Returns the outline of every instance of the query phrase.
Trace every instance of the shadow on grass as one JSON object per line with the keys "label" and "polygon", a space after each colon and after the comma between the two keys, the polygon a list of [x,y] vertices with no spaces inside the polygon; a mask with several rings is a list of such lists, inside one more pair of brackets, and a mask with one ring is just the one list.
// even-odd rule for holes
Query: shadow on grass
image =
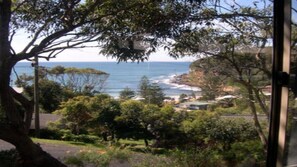
{"label": "shadow on grass", "polygon": [[[70,144],[78,146],[87,146],[87,144],[82,142],[78,142],[70,141],[69,144]],[[92,143],[92,145],[93,145],[93,144]]]}

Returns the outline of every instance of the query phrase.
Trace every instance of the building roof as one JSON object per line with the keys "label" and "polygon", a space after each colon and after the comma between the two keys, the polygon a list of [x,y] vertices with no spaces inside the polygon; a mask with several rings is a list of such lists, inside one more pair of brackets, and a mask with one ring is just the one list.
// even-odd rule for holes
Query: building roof
{"label": "building roof", "polygon": [[[49,114],[41,113],[43,114],[39,114],[40,120],[40,129],[44,129],[46,128],[48,123],[50,122],[54,122],[59,120],[61,117],[61,116],[54,114]],[[31,128],[29,129],[35,129],[35,117],[33,113],[32,123],[31,121]]]}
{"label": "building roof", "polygon": [[214,102],[200,101],[189,101],[191,102],[186,102],[179,104],[182,105],[187,105],[185,106],[194,105],[198,105],[196,106],[202,105],[206,105],[211,104]]}

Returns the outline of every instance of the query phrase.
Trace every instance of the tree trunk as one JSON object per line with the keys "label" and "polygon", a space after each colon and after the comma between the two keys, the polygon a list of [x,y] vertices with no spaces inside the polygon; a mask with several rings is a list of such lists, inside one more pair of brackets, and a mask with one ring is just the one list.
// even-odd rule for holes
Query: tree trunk
{"label": "tree trunk", "polygon": [[[3,61],[7,63],[1,65],[2,67],[0,71],[0,96],[1,112],[5,113],[5,117],[1,119],[0,124],[0,138],[14,145],[16,148],[20,156],[19,166],[22,167],[66,167],[62,163],[47,153],[43,151],[41,147],[34,143],[28,136],[27,131],[28,126],[24,120],[24,116],[21,112],[17,110],[16,105],[16,101],[20,100],[20,103],[24,105],[25,103],[21,102],[21,98],[16,97],[11,89],[9,85],[11,68],[14,65],[7,62],[9,61]],[[30,106],[24,108],[30,109]],[[29,113],[32,111],[26,111]]]}
{"label": "tree trunk", "polygon": [[17,164],[21,167],[65,167],[67,166],[63,164],[49,154],[42,150],[42,148],[37,144],[33,143],[33,142],[28,136],[28,135],[24,133],[15,127],[5,124],[1,124],[0,131],[0,138],[7,142],[13,144],[16,148],[19,154],[20,158]]}
{"label": "tree trunk", "polygon": [[146,148],[147,147],[149,146],[148,141],[146,138],[144,140]]}
{"label": "tree trunk", "polygon": [[265,149],[267,145],[267,140],[265,134],[264,134],[261,126],[258,119],[255,103],[255,99],[254,98],[252,89],[249,87],[247,87],[248,93],[249,106],[251,110],[253,116],[254,122],[255,127],[258,134],[260,138],[262,143],[264,146]]}
{"label": "tree trunk", "polygon": [[256,99],[258,102],[262,110],[265,114],[267,117],[268,118],[269,118],[269,114],[268,109],[265,103],[265,98],[264,100],[262,99],[261,98],[259,92],[259,90],[257,89],[253,89],[253,90],[255,94]]}

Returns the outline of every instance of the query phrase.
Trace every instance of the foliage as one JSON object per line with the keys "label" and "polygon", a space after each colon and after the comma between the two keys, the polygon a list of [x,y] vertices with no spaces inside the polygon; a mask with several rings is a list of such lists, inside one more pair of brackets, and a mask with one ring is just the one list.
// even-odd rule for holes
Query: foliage
{"label": "foliage", "polygon": [[179,102],[182,103],[186,101],[186,99],[184,99],[188,97],[188,95],[184,94],[180,94],[179,98]]}
{"label": "foliage", "polygon": [[[40,134],[39,138],[44,139],[60,140],[62,140],[62,136],[63,136],[62,132],[57,129],[55,129],[51,127],[50,128],[42,129],[40,129]],[[34,135],[33,133],[32,137]]]}
{"label": "foliage", "polygon": [[39,83],[39,89],[40,91],[39,98],[40,96],[39,101],[42,106],[42,108],[46,111],[50,113],[56,110],[60,104],[60,103],[66,99],[67,99],[67,95],[66,97],[64,91],[62,88],[58,83],[48,80],[41,80]]}
{"label": "foliage", "polygon": [[[144,140],[147,147],[149,142],[153,147],[174,149],[172,148],[179,148],[181,152],[174,153],[180,155],[177,163],[174,157],[172,160],[160,161],[161,164],[173,164],[177,166],[184,166],[212,164],[218,166],[232,163],[241,164],[252,159],[257,163],[262,161],[264,157],[255,158],[261,155],[263,146],[257,139],[257,132],[252,122],[244,119],[236,118],[229,118],[221,117],[217,114],[216,109],[212,112],[206,111],[176,112],[171,105],[166,105],[162,107],[152,104],[146,104],[140,101],[130,100],[119,102],[106,95],[100,95],[93,97],[85,97],[81,99],[90,111],[91,121],[85,124],[84,128],[89,129],[88,132],[94,133],[94,131],[99,130],[99,132],[107,132],[107,136],[113,136],[118,139],[125,139]],[[99,138],[84,134],[76,135],[71,133],[71,131],[65,131],[62,136],[63,140],[79,141],[92,143],[99,140]],[[139,148],[139,142],[136,144],[120,144],[119,148],[128,148],[134,151],[151,152],[143,147]],[[258,142],[258,145],[248,150],[243,143],[252,143],[252,141]],[[244,153],[251,155],[251,159],[242,159],[241,154],[240,147]],[[139,165],[148,165],[149,160],[137,163]],[[86,159],[77,158],[85,163]],[[86,160],[89,162],[98,163],[92,160]],[[84,98],[89,99],[84,101]],[[206,154],[208,158],[205,159]],[[73,103],[71,106],[75,106]],[[253,150],[255,154],[252,154]]]}
{"label": "foliage", "polygon": [[219,167],[223,166],[222,159],[221,157],[217,156],[217,150],[214,148],[205,148],[207,149],[194,150],[196,149],[179,150],[175,150],[171,152],[171,155],[175,161],[180,165],[178,166],[187,167],[191,167],[195,166],[195,167],[214,166]]}
{"label": "foliage", "polygon": [[[214,109],[215,111],[216,112],[222,115],[239,115],[244,114],[244,111],[239,109],[240,108],[234,107],[225,108],[223,107],[218,107],[218,106]],[[249,114],[249,112],[246,112],[246,114]]]}
{"label": "foliage", "polygon": [[49,79],[61,84],[65,89],[68,89],[73,91],[74,92],[82,94],[91,94],[100,92],[103,89],[105,82],[109,76],[110,75],[105,72],[90,68],[84,68],[80,69],[73,67],[67,67],[57,66],[50,69],[46,69],[46,75],[47,73]]}
{"label": "foliage", "polygon": [[70,130],[59,129],[55,127],[52,126],[48,129],[41,129],[40,132],[40,137],[38,138],[44,139],[59,140],[68,141],[79,142],[87,144],[97,144],[101,139],[100,137],[88,134],[81,134],[77,135],[73,134]]}
{"label": "foliage", "polygon": [[[171,149],[173,150],[166,149],[161,152],[155,151],[151,148],[147,148],[141,152],[131,151],[142,145],[140,141],[126,140],[120,140],[120,144],[117,146],[113,145],[108,147],[104,145],[100,148],[92,146],[85,147],[81,147],[80,153],[66,158],[65,161],[69,165],[75,165],[83,164],[84,166],[91,165],[103,166],[110,165],[129,164],[133,166],[173,166],[180,167],[203,166],[236,166],[240,165],[249,166],[262,165],[265,157],[263,146],[259,140],[249,140],[241,142],[236,142],[231,145],[230,149],[222,151],[220,147],[212,146],[196,149],[192,147],[188,149]],[[123,148],[122,144],[129,144],[130,147]],[[42,143],[46,141],[38,140]]]}
{"label": "foliage", "polygon": [[122,103],[121,104],[121,112],[120,116],[116,117],[115,119],[118,124],[117,136],[120,138],[124,138],[141,139],[146,138],[150,136],[149,133],[146,128],[141,123],[141,113],[144,107],[144,103],[137,101],[133,100],[129,100]]}
{"label": "foliage", "polygon": [[[129,159],[131,164],[132,164],[132,167],[152,167],[150,166],[159,167],[164,167],[168,166],[173,167],[180,167],[182,166],[178,164],[180,163],[175,161],[170,156],[158,155],[153,155],[149,153],[143,154],[138,154],[140,153],[136,154],[132,157]],[[135,159],[137,160],[134,160]]]}
{"label": "foliage", "polygon": [[[116,121],[115,120],[116,117],[120,115],[121,111],[120,110],[120,103],[116,100],[111,97],[111,96],[103,94],[101,94],[91,98],[90,104],[91,102],[92,114],[92,120],[90,120],[90,126],[97,127],[99,127],[100,133],[104,140],[107,140],[107,137],[110,136],[112,140],[115,138],[115,134],[118,126]],[[96,134],[96,128],[91,128],[94,134],[94,130]]]}
{"label": "foliage", "polygon": [[[263,145],[258,141],[254,140],[248,140],[250,141],[238,142],[237,142],[231,145],[231,149],[226,152],[224,152],[223,156],[225,160],[232,162],[237,161],[237,163],[242,164],[250,165],[255,165],[264,166],[265,157]],[[248,164],[251,163],[253,164]]]}
{"label": "foliage", "polygon": [[84,163],[83,162],[80,158],[73,156],[69,157],[67,157],[64,161],[65,164],[70,165],[75,165],[77,167],[84,167]]}
{"label": "foliage", "polygon": [[56,111],[55,110],[55,114],[59,114],[63,116],[63,118],[67,123],[66,127],[67,126],[76,134],[80,134],[80,130],[84,128],[89,120],[91,120],[91,110],[89,106],[88,106],[90,99],[90,97],[86,96],[78,96],[71,99],[70,99],[66,102],[62,103],[61,107],[62,108]]}
{"label": "foliage", "polygon": [[17,167],[17,161],[19,157],[19,156],[16,150],[15,149],[11,149],[11,150],[0,151],[0,162],[1,166],[6,167]]}
{"label": "foliage", "polygon": [[[148,59],[148,55],[155,50],[160,43],[159,38],[166,39],[174,36],[178,34],[177,30],[182,29],[180,25],[183,25],[187,23],[186,19],[190,19],[191,15],[198,9],[203,1],[196,1],[186,0],[182,1],[176,0],[171,1],[153,1],[145,5],[134,8],[120,14],[118,18],[112,19],[105,24],[110,27],[110,31],[102,34],[102,38],[106,44],[102,51],[106,55],[116,58],[120,61],[125,61],[129,60],[136,61],[143,61]],[[109,5],[113,5],[119,8],[124,4],[120,5],[114,2]],[[134,1],[124,1],[128,4],[138,2],[133,0]]]}
{"label": "foliage", "polygon": [[126,150],[113,149],[110,149],[106,150],[100,151],[88,150],[84,150],[80,152],[77,156],[69,157],[64,161],[69,165],[81,165],[90,163],[95,165],[104,167],[109,165],[113,160],[116,160],[120,162],[124,161],[128,161],[127,160],[129,156],[129,152],[125,151]]}
{"label": "foliage", "polygon": [[[61,85],[58,83],[44,78],[40,78],[38,86],[39,86],[39,102],[43,110],[47,112],[47,113],[51,113],[56,110],[62,101],[66,100],[70,97],[72,96],[67,90],[63,89]],[[25,88],[24,89],[24,94],[32,99],[33,99],[34,93],[34,84],[32,84],[32,79],[34,78],[26,79],[27,75],[26,74],[22,74],[16,82],[17,86]]]}
{"label": "foliage", "polygon": [[[70,129],[72,133],[76,134],[89,133],[95,134],[103,137],[106,141],[108,136],[111,136],[113,140],[116,130],[117,126],[117,122],[115,120],[116,116],[120,116],[120,105],[118,101],[114,100],[111,96],[104,94],[100,94],[93,97],[85,96],[78,96],[68,100],[67,102],[62,103],[59,110],[55,111],[55,113],[62,115],[63,119],[52,127],[56,129],[61,128],[66,129]],[[71,133],[70,134],[70,138],[74,138]]]}
{"label": "foliage", "polygon": [[231,119],[233,118],[221,118],[217,115],[212,113],[206,113],[202,111],[192,112],[188,118],[183,121],[180,128],[184,132],[187,137],[187,141],[192,145],[189,147],[201,147],[209,145],[218,145],[222,146],[222,150],[229,149],[232,143],[239,141],[254,140],[256,137],[257,132],[253,124],[246,120],[237,118]]}
{"label": "foliage", "polygon": [[[40,97],[39,101],[43,110],[50,113],[58,109],[58,106],[64,101],[66,101],[70,98],[80,95],[87,95],[89,96],[99,92],[104,86],[105,81],[109,75],[104,72],[88,68],[76,69],[78,68],[66,68],[61,66],[57,66],[51,69],[47,69],[42,67],[39,68],[39,73],[40,77],[39,82]],[[17,85],[25,88],[25,94],[33,99],[33,76],[27,76],[26,74],[22,74],[16,82]]]}
{"label": "foliage", "polygon": [[143,76],[140,81],[139,86],[139,93],[142,98],[144,98],[144,102],[147,104],[155,104],[161,106],[163,103],[164,98],[165,100],[165,95],[163,92],[163,91],[160,86],[156,83],[150,83],[149,79],[145,76]]}
{"label": "foliage", "polygon": [[184,133],[179,130],[179,128],[184,117],[183,113],[175,112],[174,107],[170,105],[166,105],[162,107],[161,106],[160,111],[156,112],[155,111],[156,119],[151,124],[150,128],[153,133],[155,137],[156,142],[154,144],[155,147],[172,148],[177,147],[181,145],[183,145],[184,139]]}
{"label": "foliage", "polygon": [[66,135],[62,136],[63,141],[64,140],[78,142],[86,143],[90,144],[94,144],[98,143],[99,140],[100,142],[100,138],[97,136],[87,135],[83,134],[79,135],[68,134],[70,135],[64,134]]}
{"label": "foliage", "polygon": [[124,90],[120,91],[119,98],[121,100],[129,100],[133,98],[134,96],[135,98],[136,93],[132,90],[130,88],[126,87]]}
{"label": "foliage", "polygon": [[198,149],[176,150],[171,151],[169,155],[181,166],[185,167],[189,167],[196,166],[196,167],[213,166],[223,167],[230,166],[265,166],[263,162],[265,161],[265,154],[263,148],[263,146],[260,141],[256,140],[250,140],[243,142],[239,142],[233,143],[229,150],[221,151],[219,147],[214,146],[205,148]]}
{"label": "foliage", "polygon": [[166,147],[170,148],[176,146],[180,142],[182,142],[180,132],[178,128],[182,119],[180,113],[175,113],[174,108],[169,105],[163,106],[161,109],[158,105],[149,104],[145,105],[145,104],[139,101],[130,100],[121,103],[121,114],[115,119],[118,123],[117,132],[117,137],[120,138],[145,139],[144,140],[147,146],[149,139],[153,139],[156,141],[152,144],[156,147]]}
{"label": "foliage", "polygon": [[[15,92],[9,84],[11,75],[14,65],[23,60],[31,60],[35,57],[44,58],[48,60],[55,57],[62,52],[68,49],[81,48],[99,46],[103,48],[102,52],[116,58],[120,61],[141,61],[147,59],[149,54],[158,46],[160,38],[166,39],[178,33],[174,30],[184,23],[188,23],[185,19],[191,17],[193,12],[200,8],[202,1],[178,0],[169,1],[125,0],[120,3],[114,0],[108,0],[104,1],[96,0],[87,0],[85,1],[73,0],[66,1],[62,0],[33,0],[29,1],[13,0],[0,0],[1,15],[0,48],[0,68],[1,73],[0,78],[0,104],[7,117],[9,123],[4,126],[0,126],[1,131],[0,138],[6,138],[7,133],[15,137],[8,140],[15,145],[21,145],[36,150],[27,150],[26,147],[16,147],[24,160],[29,163],[27,166],[65,166],[49,155],[44,156],[42,149],[34,144],[26,134],[30,126],[33,109],[31,100]],[[68,110],[73,110],[75,114],[67,116],[67,119],[80,122],[72,122],[72,126],[76,126],[76,133],[78,133],[83,120],[72,116],[83,116],[88,119],[88,107],[73,101],[77,108],[75,109],[69,106]],[[16,49],[12,45],[16,39],[15,37],[25,32],[28,39],[20,49]],[[149,47],[144,51],[133,46],[139,38],[148,41]],[[15,105],[19,104],[25,109],[25,113],[20,112]],[[86,87],[82,88],[89,93],[91,87]],[[118,46],[127,42],[130,45]]]}
{"label": "foliage", "polygon": [[[246,99],[246,102],[250,109],[251,113],[254,117],[255,125],[260,139],[266,146],[267,142],[266,135],[261,126],[257,117],[257,109],[256,104],[259,104],[259,109],[268,116],[268,108],[265,102],[265,97],[261,96],[262,92],[262,88],[270,84],[271,75],[271,50],[270,43],[272,36],[272,2],[264,1],[258,1],[250,4],[238,3],[233,4],[220,1],[207,1],[207,5],[196,13],[192,20],[192,24],[188,25],[186,30],[181,32],[174,38],[174,42],[170,43],[172,48],[170,54],[177,57],[190,55],[194,55],[200,58],[193,66],[197,71],[201,72],[202,84],[201,88],[207,92],[205,98],[212,99],[224,93],[224,87],[229,86],[238,87],[241,91],[239,95]],[[192,27],[193,24],[200,25]],[[209,9],[209,5],[214,7]]]}
{"label": "foliage", "polygon": [[[197,145],[199,146],[201,143],[202,145],[206,142],[207,143],[209,139],[209,136],[207,132],[208,129],[211,129],[211,126],[216,122],[214,121],[218,120],[218,116],[213,113],[206,113],[203,111],[199,111],[195,112],[190,112],[188,116],[182,122],[180,128],[181,131],[184,132],[187,137],[188,141],[187,141],[189,144],[193,142],[194,146]],[[193,147],[191,146],[189,145],[189,147]]]}

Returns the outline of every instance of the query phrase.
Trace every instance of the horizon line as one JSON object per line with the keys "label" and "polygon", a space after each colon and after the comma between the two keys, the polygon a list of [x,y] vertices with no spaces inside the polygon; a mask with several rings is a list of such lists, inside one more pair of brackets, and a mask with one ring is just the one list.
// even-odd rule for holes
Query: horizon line
{"label": "horizon line", "polygon": [[[97,63],[101,62],[108,63],[106,62],[119,63],[142,63],[157,62],[168,62],[172,63],[177,62],[194,62],[192,61],[182,61],[184,60],[178,61],[158,61],[154,60],[152,61],[133,61],[135,62],[131,61],[119,61],[121,62],[115,61],[39,61],[39,63],[94,63],[99,62]],[[19,61],[25,63],[27,63],[25,62],[30,63],[30,61],[26,60],[24,61]]]}

